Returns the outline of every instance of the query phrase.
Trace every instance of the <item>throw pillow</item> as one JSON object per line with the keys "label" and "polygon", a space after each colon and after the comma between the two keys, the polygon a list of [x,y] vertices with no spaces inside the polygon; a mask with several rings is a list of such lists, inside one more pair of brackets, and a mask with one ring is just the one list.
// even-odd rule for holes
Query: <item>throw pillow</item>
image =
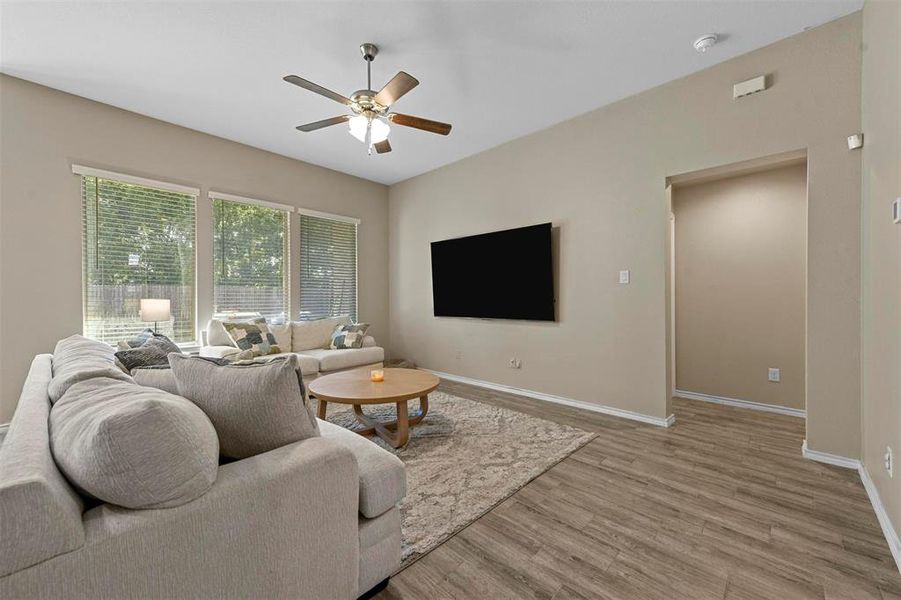
{"label": "throw pillow", "polygon": [[278,344],[275,337],[270,331],[264,318],[259,318],[249,322],[223,322],[223,326],[236,347],[242,350],[251,350],[254,356],[259,356],[282,353],[282,349]]}
{"label": "throw pillow", "polygon": [[130,339],[123,341],[127,348],[136,348],[141,346],[158,334],[155,334],[153,330],[149,328],[147,328]]}
{"label": "throw pillow", "polygon": [[305,439],[319,436],[319,426],[305,391],[296,355],[291,354],[262,363],[238,364],[223,364],[201,357],[192,357],[172,354],[169,359],[180,395],[192,401],[206,413],[218,433],[221,455],[236,459],[249,457]]}
{"label": "throw pillow", "polygon": [[359,324],[340,325],[336,327],[331,336],[330,349],[351,349],[362,348],[364,336],[370,325],[366,323],[357,323]]}
{"label": "throw pillow", "polygon": [[218,441],[212,424],[199,408],[184,398],[157,389],[101,377],[73,384],[51,410],[49,419],[50,445],[55,462],[71,483],[85,494],[102,501],[132,509],[164,508],[184,504],[204,494],[214,484],[218,469]]}
{"label": "throw pillow", "polygon": [[139,347],[121,351],[115,353],[115,356],[129,372],[135,369],[150,366],[169,364],[167,357],[170,352],[181,353],[180,348],[166,336],[160,335],[155,335]]}

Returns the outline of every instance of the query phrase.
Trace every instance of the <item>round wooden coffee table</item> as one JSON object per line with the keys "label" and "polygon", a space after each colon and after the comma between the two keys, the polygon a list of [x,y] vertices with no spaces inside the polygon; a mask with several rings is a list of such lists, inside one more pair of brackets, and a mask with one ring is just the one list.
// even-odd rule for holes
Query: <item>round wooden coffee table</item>
{"label": "round wooden coffee table", "polygon": [[[351,370],[318,377],[309,384],[309,390],[319,401],[318,417],[324,420],[326,416],[327,404],[331,402],[352,405],[356,418],[366,429],[356,431],[362,435],[376,434],[395,448],[403,447],[409,440],[409,427],[422,421],[428,411],[428,394],[436,389],[440,381],[438,377],[428,372],[414,369],[388,368],[384,370],[384,382],[371,382],[369,369]],[[388,422],[377,421],[363,412],[363,405],[396,403],[396,419]],[[419,398],[419,411],[412,416],[408,414],[407,400]]]}

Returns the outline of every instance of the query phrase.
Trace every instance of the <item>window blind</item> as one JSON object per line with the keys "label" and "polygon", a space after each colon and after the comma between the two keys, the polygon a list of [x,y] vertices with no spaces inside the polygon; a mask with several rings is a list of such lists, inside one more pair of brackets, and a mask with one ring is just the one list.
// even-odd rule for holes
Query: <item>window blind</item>
{"label": "window blind", "polygon": [[82,176],[83,214],[83,328],[85,336],[110,343],[125,339],[152,325],[141,320],[139,314],[140,298],[168,298],[171,303],[171,320],[158,323],[158,330],[177,342],[195,342],[195,196],[93,176]]}
{"label": "window blind", "polygon": [[356,321],[357,315],[357,227],[356,223],[305,214],[300,214],[300,320],[308,320],[348,315]]}
{"label": "window blind", "polygon": [[289,271],[288,232],[289,215],[287,211],[258,205],[222,199],[213,199],[214,313],[258,312],[271,322],[283,322],[288,318],[288,275]]}

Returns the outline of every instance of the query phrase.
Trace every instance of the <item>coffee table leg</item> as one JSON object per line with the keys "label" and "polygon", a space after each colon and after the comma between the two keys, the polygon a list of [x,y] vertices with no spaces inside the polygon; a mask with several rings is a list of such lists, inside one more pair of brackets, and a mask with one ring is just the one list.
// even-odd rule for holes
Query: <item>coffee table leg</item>
{"label": "coffee table leg", "polygon": [[409,418],[409,425],[416,425],[424,419],[428,412],[429,408],[428,399],[428,395],[425,395],[419,398],[419,410],[416,414]]}
{"label": "coffee table leg", "polygon": [[395,449],[406,445],[409,439],[409,431],[408,410],[407,401],[396,402],[397,410],[397,426],[396,433],[393,440],[387,440]]}
{"label": "coffee table leg", "polygon": [[318,399],[318,418],[324,420],[325,420],[326,416],[327,406],[327,401],[320,399]]}
{"label": "coffee table leg", "polygon": [[367,427],[367,429],[355,431],[361,435],[371,435],[373,432],[386,441],[394,448],[399,448],[407,444],[409,440],[409,423],[407,405],[407,401],[396,402],[397,412],[397,419],[391,422],[385,423],[380,422],[370,417],[364,413],[361,405],[353,405],[354,412],[358,421]]}

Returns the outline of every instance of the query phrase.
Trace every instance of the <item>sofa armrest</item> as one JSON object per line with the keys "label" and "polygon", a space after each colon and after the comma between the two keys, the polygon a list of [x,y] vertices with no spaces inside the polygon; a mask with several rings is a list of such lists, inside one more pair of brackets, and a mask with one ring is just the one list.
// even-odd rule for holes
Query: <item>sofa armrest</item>
{"label": "sofa armrest", "polygon": [[233,354],[236,354],[242,352],[239,348],[228,346],[205,346],[200,349],[199,354],[201,357],[216,358],[224,358]]}
{"label": "sofa armrest", "polygon": [[358,521],[358,470],[353,454],[336,442],[321,437],[309,439],[256,456],[220,466],[216,483],[204,496],[186,504],[169,509],[131,510],[104,504],[84,513],[85,544],[80,548],[0,580],[0,597],[189,597],[248,598],[253,597],[356,598],[359,560]]}

